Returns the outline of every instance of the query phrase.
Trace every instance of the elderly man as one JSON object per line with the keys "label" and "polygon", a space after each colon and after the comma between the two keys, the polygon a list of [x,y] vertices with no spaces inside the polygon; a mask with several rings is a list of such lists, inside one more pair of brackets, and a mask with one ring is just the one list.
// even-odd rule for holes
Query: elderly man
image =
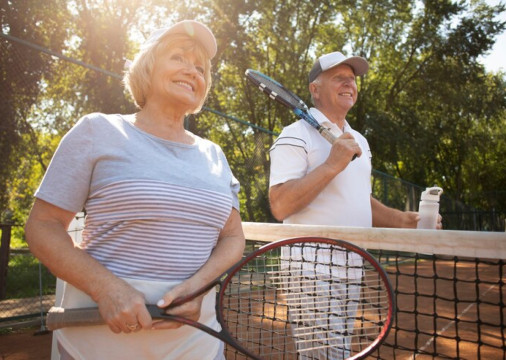
{"label": "elderly man", "polygon": [[[284,128],[282,132],[270,150],[271,162],[270,185],[269,196],[272,214],[286,224],[308,224],[365,227],[393,227],[416,228],[420,216],[415,212],[406,212],[391,208],[382,204],[371,195],[371,153],[367,140],[358,132],[352,129],[346,120],[346,115],[356,102],[358,94],[356,77],[364,75],[368,70],[368,62],[360,57],[347,57],[339,52],[332,52],[317,59],[309,74],[309,88],[314,106],[309,111],[321,125],[329,129],[338,139],[332,146],[313,128],[304,121],[300,120]],[[350,344],[349,336],[353,328],[353,320],[347,322],[329,317],[330,321],[334,321],[334,339],[341,337],[342,343],[337,347],[329,342],[330,347],[338,350],[327,350],[327,354],[313,354],[311,350],[304,349],[302,340],[298,346],[301,357],[336,359],[346,358],[349,354]],[[345,308],[350,316],[354,315],[358,302],[360,287],[349,283],[360,284],[359,275],[352,279],[347,279],[342,285],[332,284],[335,293],[345,294]]]}
{"label": "elderly man", "polygon": [[[352,129],[346,120],[346,115],[356,102],[358,94],[356,77],[364,75],[368,70],[368,62],[360,57],[346,57],[338,51],[322,56],[316,61],[309,75],[309,89],[315,107],[309,110],[319,123],[330,130],[338,139],[332,146],[320,134],[302,120],[297,121],[284,129],[270,151],[271,161],[270,186],[269,196],[272,214],[278,219],[288,224],[314,224],[371,227],[392,227],[415,228],[420,216],[415,212],[405,212],[385,206],[371,196],[371,153],[367,140],[358,132]],[[352,161],[354,155],[358,156]]]}

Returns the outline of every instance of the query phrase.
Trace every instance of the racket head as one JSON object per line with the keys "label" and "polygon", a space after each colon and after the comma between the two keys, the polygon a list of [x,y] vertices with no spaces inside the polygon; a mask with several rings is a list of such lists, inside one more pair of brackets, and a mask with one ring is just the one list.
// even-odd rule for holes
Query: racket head
{"label": "racket head", "polygon": [[302,99],[278,82],[257,70],[247,69],[245,73],[246,77],[263,92],[272,99],[291,109],[296,115],[304,120],[319,131],[321,126],[315,118],[311,114],[307,106]]}
{"label": "racket head", "polygon": [[248,255],[232,269],[222,283],[217,296],[216,312],[224,332],[234,339],[234,347],[245,353],[254,354],[260,359],[296,359],[303,355],[312,359],[344,358],[360,360],[375,350],[388,335],[395,315],[395,301],[393,289],[386,273],[373,256],[365,250],[345,241],[318,237],[302,237],[277,241],[266,245]]}
{"label": "racket head", "polygon": [[272,99],[284,105],[292,110],[297,109],[307,112],[308,108],[304,101],[295,94],[286,88],[280,83],[266,75],[256,70],[251,69],[247,69],[245,73],[246,77],[263,92]]}

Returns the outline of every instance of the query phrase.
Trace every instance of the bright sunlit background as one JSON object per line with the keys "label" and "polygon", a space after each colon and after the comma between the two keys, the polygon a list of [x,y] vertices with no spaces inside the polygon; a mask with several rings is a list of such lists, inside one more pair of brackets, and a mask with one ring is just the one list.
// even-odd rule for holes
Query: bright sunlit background
{"label": "bright sunlit background", "polygon": [[[498,72],[499,70],[506,71],[506,31],[499,36],[497,38],[493,48],[490,52],[488,56],[482,58],[482,62],[488,71]],[[490,5],[497,5],[502,2],[498,0],[487,0],[486,3]],[[506,12],[504,12],[497,18],[503,21],[506,21]]]}

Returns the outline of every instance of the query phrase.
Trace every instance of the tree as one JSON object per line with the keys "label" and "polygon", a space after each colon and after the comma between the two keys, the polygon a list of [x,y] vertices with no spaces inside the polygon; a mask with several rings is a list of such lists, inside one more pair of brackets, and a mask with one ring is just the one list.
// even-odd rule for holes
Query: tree
{"label": "tree", "polygon": [[[0,101],[0,151],[1,155],[0,160],[0,216],[7,209],[8,193],[8,186],[11,174],[20,164],[22,155],[20,146],[23,136],[27,134],[27,140],[33,143],[36,137],[31,126],[26,120],[33,105],[37,103],[42,77],[49,73],[54,60],[43,53],[1,36],[0,45],[3,55],[0,59],[0,87],[2,94]],[[23,39],[44,46],[50,47],[57,51],[63,47],[65,38],[65,24],[63,20],[67,14],[66,9],[66,2],[62,0],[49,0],[45,2],[30,0],[16,2],[1,0],[0,25],[2,33],[17,39]]]}
{"label": "tree", "polygon": [[[1,16],[2,31],[15,39],[2,37],[1,45],[7,55],[0,60],[2,77],[1,86],[3,94],[1,107],[3,126],[0,135],[0,147],[3,154],[0,165],[0,213],[8,207],[21,207],[18,219],[21,223],[28,210],[37,184],[45,170],[61,136],[85,113],[100,111],[107,112],[123,112],[134,111],[134,106],[124,94],[121,77],[125,60],[134,50],[135,42],[127,40],[131,27],[146,13],[136,11],[142,2],[119,0],[105,4],[101,1],[69,1],[52,0],[44,3],[33,1],[17,2],[3,1]],[[48,51],[61,54],[97,68],[104,69],[103,73],[68,61],[62,61],[34,48],[33,45],[44,48]],[[16,177],[21,174],[32,177],[23,183]],[[51,141],[47,142],[46,135],[52,135]],[[153,4],[144,2],[146,6]]]}
{"label": "tree", "polygon": [[[373,150],[373,168],[421,185],[441,185],[450,196],[487,208],[498,207],[497,198],[475,200],[474,190],[491,193],[504,187],[505,164],[500,152],[506,147],[504,74],[487,74],[477,59],[492,47],[495,36],[503,31],[506,25],[493,17],[505,10],[503,4],[492,8],[481,1],[467,1],[361,0],[357,1],[261,0],[211,0],[168,2],[159,0],[141,1],[76,0],[68,2],[52,0],[61,10],[54,16],[35,2],[7,3],[13,8],[1,14],[3,32],[18,35],[104,70],[99,71],[64,61],[57,61],[25,47],[19,46],[20,60],[16,60],[15,44],[2,40],[1,45],[9,51],[8,56],[0,60],[3,91],[16,101],[12,107],[2,104],[3,118],[18,119],[4,126],[0,147],[10,150],[23,139],[32,143],[23,149],[38,149],[33,158],[45,165],[54,142],[46,140],[48,136],[56,139],[68,130],[79,117],[89,112],[131,112],[135,110],[123,90],[120,79],[125,58],[130,58],[151,30],[184,19],[195,18],[209,25],[218,40],[218,53],[214,60],[213,87],[203,112],[188,119],[188,124],[193,131],[218,143],[224,150],[235,174],[242,184],[241,198],[243,219],[251,221],[272,221],[267,200],[269,165],[269,149],[277,132],[297,119],[288,110],[270,100],[247,82],[243,72],[249,68],[260,70],[286,85],[309,103],[307,75],[317,55],[334,50],[365,57],[371,65],[369,73],[358,80],[360,92],[358,101],[347,118],[351,125],[366,135]],[[42,26],[32,27],[28,14],[43,13]],[[56,35],[48,30],[50,21],[58,22],[57,29],[67,29]]]}
{"label": "tree", "polygon": [[[373,167],[422,185],[441,184],[446,193],[458,200],[469,200],[471,180],[465,173],[473,173],[469,153],[482,153],[473,138],[479,134],[482,120],[488,122],[487,129],[498,130],[504,121],[504,88],[500,75],[487,75],[477,59],[493,46],[493,38],[504,30],[505,24],[493,19],[495,15],[504,11],[504,6],[490,7],[480,2],[427,1],[422,3],[413,1],[374,1],[365,0],[352,2],[332,1],[314,3],[305,1],[256,2],[254,9],[249,2],[213,2],[212,15],[221,50],[217,77],[210,106],[276,132],[295,119],[287,111],[269,100],[248,84],[242,75],[247,67],[260,70],[278,80],[308,100],[306,76],[316,55],[337,50],[367,58],[371,65],[370,74],[359,80],[360,98],[349,116],[350,123],[368,137],[374,152]],[[269,141],[262,147],[245,148],[245,144],[258,144],[258,141],[245,141],[247,137],[254,137],[256,131],[242,132],[237,128],[237,134],[231,140],[221,139],[236,165],[233,169],[240,174],[250,205],[254,199],[248,186],[255,180],[266,183],[258,173],[268,174],[268,155]],[[246,168],[246,159],[262,165],[252,172]],[[234,127],[227,123],[227,129],[234,134]],[[488,154],[495,150],[480,148]],[[488,117],[482,116],[487,107]],[[471,145],[476,151],[467,151]],[[487,167],[487,173],[495,170]]]}
{"label": "tree", "polygon": [[[485,128],[497,130],[504,121],[505,97],[503,75],[487,75],[482,65],[478,63],[478,57],[490,49],[493,44],[493,37],[504,30],[504,24],[493,20],[494,14],[504,11],[504,7],[490,8],[480,3],[473,6],[466,6],[449,2],[427,2],[403,33],[408,35],[405,41],[398,39],[404,51],[382,51],[374,62],[379,68],[375,74],[383,78],[368,86],[362,94],[362,100],[369,105],[371,100],[377,103],[379,98],[382,106],[373,106],[373,115],[368,123],[370,130],[369,137],[381,160],[375,163],[375,167],[388,172],[395,172],[397,176],[415,183],[428,185],[439,184],[456,200],[470,200],[469,195],[476,187],[471,178],[464,179],[470,173],[474,173],[471,157],[484,150],[489,154],[494,153],[494,149],[489,148],[485,150],[481,142],[476,141]],[[494,167],[488,167],[487,172],[494,173]],[[396,61],[390,54],[403,61]]]}

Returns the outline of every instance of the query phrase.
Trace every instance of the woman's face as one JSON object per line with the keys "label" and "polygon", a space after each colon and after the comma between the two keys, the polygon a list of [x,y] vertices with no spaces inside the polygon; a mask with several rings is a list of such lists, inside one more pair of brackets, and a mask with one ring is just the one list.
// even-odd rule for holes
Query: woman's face
{"label": "woman's face", "polygon": [[148,101],[153,101],[160,102],[165,106],[171,106],[187,113],[192,111],[198,107],[203,100],[206,94],[205,65],[206,60],[196,49],[194,44],[191,40],[185,41],[183,40],[176,43],[169,48],[163,48],[158,52],[151,75],[151,89],[148,95]]}

